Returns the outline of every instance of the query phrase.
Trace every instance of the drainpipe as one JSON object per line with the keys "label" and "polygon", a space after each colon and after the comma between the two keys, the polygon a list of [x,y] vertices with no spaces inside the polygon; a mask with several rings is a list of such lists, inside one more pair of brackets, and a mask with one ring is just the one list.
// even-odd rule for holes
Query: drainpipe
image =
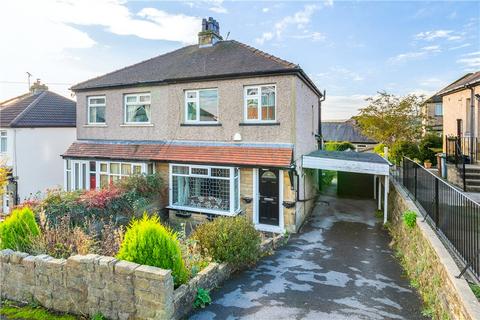
{"label": "drainpipe", "polygon": [[318,148],[319,150],[323,149],[323,138],[322,134],[321,115],[321,105],[324,100],[325,102],[326,96],[326,92],[324,89],[322,97],[318,99],[318,127],[317,140]]}
{"label": "drainpipe", "polygon": [[470,106],[471,110],[470,119],[470,133],[471,131],[470,137],[471,135],[470,142],[470,162],[472,165],[474,160],[475,150],[474,152],[475,140],[474,142],[476,136],[474,123],[475,115],[475,107],[474,109],[475,103],[475,99],[474,88],[475,87],[471,86],[469,87],[471,95],[470,100],[471,105]]}

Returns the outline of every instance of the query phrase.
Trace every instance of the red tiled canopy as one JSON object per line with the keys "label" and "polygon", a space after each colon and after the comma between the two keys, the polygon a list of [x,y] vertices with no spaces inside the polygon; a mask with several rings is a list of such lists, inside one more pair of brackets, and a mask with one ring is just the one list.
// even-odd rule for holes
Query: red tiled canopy
{"label": "red tiled canopy", "polygon": [[292,148],[258,147],[230,146],[204,146],[161,144],[109,144],[78,142],[74,142],[68,149],[63,156],[77,158],[95,158],[125,160],[149,160],[171,162],[235,165],[279,167],[285,168],[290,166],[292,158]]}

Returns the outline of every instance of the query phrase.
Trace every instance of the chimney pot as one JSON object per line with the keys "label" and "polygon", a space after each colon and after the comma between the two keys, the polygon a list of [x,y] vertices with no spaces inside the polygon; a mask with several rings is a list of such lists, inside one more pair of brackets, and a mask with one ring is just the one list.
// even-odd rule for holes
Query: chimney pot
{"label": "chimney pot", "polygon": [[212,46],[219,41],[223,40],[220,33],[219,23],[212,17],[208,17],[208,19],[204,18],[202,20],[202,30],[199,32],[198,37],[199,47],[208,47]]}
{"label": "chimney pot", "polygon": [[36,80],[30,88],[30,93],[33,94],[39,93],[44,91],[48,90],[48,85],[47,87],[44,83],[43,85],[38,77]]}

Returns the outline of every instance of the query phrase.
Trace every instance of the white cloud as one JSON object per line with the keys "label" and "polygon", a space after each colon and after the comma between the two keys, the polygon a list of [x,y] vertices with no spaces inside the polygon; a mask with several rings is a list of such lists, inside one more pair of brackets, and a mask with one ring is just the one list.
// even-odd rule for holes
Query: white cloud
{"label": "white cloud", "polygon": [[[83,55],[76,50],[105,50],[88,31],[81,30],[81,26],[90,27],[99,27],[107,32],[118,35],[130,35],[145,39],[173,41],[183,43],[195,43],[201,24],[200,18],[178,14],[173,14],[153,8],[145,8],[135,12],[131,11],[122,0],[47,0],[37,1],[18,0],[0,2],[0,12],[9,13],[0,18],[1,42],[10,44],[0,49],[0,68],[3,80],[16,81],[25,81],[25,71],[29,71],[46,82],[67,82],[73,84],[120,66],[111,61],[104,63],[101,70],[96,63],[82,61]],[[0,90],[0,100],[25,92],[26,85],[10,85],[2,84]],[[68,84],[60,87],[50,87],[69,97]]]}
{"label": "white cloud", "polygon": [[[259,37],[254,40],[258,43],[261,44],[274,39],[277,40],[281,40],[286,30],[289,29],[294,28],[298,30],[304,30],[311,20],[312,16],[321,6],[316,4],[309,4],[305,5],[303,9],[294,13],[293,15],[287,16],[282,19],[274,24],[272,31],[265,32]],[[310,33],[310,38],[317,41],[322,33],[316,32]],[[297,37],[302,35],[296,35]]]}
{"label": "white cloud", "polygon": [[348,119],[358,114],[359,110],[368,104],[364,100],[370,96],[362,94],[350,95],[327,95],[326,100],[322,104],[322,120],[339,120]]}
{"label": "white cloud", "polygon": [[415,35],[415,39],[418,40],[433,41],[439,39],[445,39],[451,41],[459,40],[463,39],[463,37],[459,35],[453,35],[454,31],[452,30],[432,30],[434,31],[429,31],[421,32]]}
{"label": "white cloud", "polygon": [[466,43],[458,46],[455,46],[448,49],[450,50],[455,50],[471,46],[471,44],[470,43]]}
{"label": "white cloud", "polygon": [[325,34],[324,34],[320,32],[307,32],[301,35],[296,35],[292,36],[292,38],[301,39],[308,39],[314,41],[314,42],[319,41],[324,41],[326,38]]}
{"label": "white cloud", "polygon": [[271,9],[267,7],[263,7],[265,8],[262,8],[262,12],[265,13],[269,12],[270,10]]}
{"label": "white cloud", "polygon": [[458,59],[456,62],[463,65],[467,70],[471,70],[480,68],[480,51],[475,51],[477,52],[474,52],[462,55],[463,58]]}
{"label": "white cloud", "polygon": [[425,57],[432,54],[442,52],[440,46],[436,45],[430,45],[432,46],[427,46],[423,47],[416,51],[413,51],[399,54],[395,56],[390,58],[389,61],[391,63],[400,63]]}

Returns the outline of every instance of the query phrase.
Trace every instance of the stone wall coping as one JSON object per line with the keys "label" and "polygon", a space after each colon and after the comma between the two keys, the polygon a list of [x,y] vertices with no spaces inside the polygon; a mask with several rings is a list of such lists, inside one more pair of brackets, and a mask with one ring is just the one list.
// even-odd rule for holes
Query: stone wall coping
{"label": "stone wall coping", "polygon": [[469,286],[466,280],[461,278],[456,278],[456,275],[460,274],[461,271],[451,256],[450,252],[446,249],[444,245],[437,235],[426,221],[423,221],[423,217],[413,201],[398,183],[392,179],[392,184],[400,195],[405,199],[407,204],[411,210],[417,213],[416,223],[424,237],[429,241],[429,243],[443,265],[449,278],[464,305],[466,311],[472,319],[480,319],[480,303],[475,296]]}

